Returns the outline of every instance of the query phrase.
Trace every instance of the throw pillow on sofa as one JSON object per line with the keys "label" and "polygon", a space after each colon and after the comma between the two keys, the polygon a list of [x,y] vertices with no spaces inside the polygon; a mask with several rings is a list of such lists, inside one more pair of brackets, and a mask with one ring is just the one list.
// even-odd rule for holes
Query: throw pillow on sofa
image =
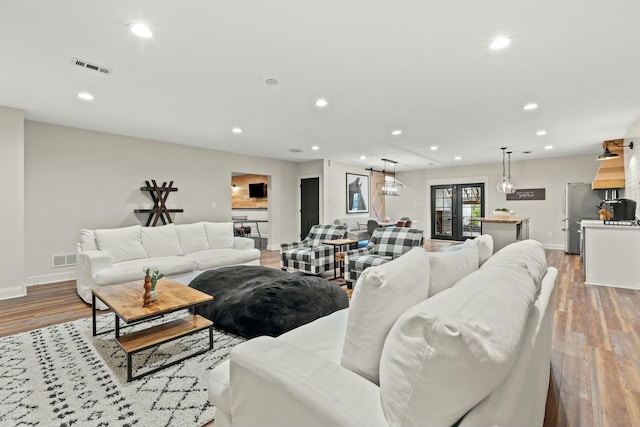
{"label": "throw pillow on sofa", "polygon": [[208,250],[209,247],[203,221],[198,223],[186,224],[179,224],[175,226],[181,247],[184,254],[190,254],[196,252]]}
{"label": "throw pillow on sofa", "polygon": [[232,222],[222,223],[215,223],[205,222],[204,224],[208,242],[209,249],[225,249],[234,247],[234,237],[233,224]]}
{"label": "throw pillow on sofa", "polygon": [[453,247],[452,250],[445,252],[433,252],[429,253],[431,264],[429,295],[431,297],[444,290],[449,288],[461,279],[471,273],[477,270],[479,266],[479,250],[477,244],[467,239],[467,243]]}
{"label": "throw pillow on sofa", "polygon": [[536,296],[536,287],[526,268],[521,265],[496,265],[476,271],[464,278],[454,286],[414,306],[401,316],[388,334],[382,353],[380,364],[380,390],[382,407],[390,426],[452,425],[492,391],[508,374],[518,356],[523,332]]}
{"label": "throw pillow on sofa", "polygon": [[80,241],[80,245],[81,251],[98,250],[95,234],[94,230],[81,229]]}
{"label": "throw pillow on sofa", "polygon": [[179,255],[183,255],[182,251],[175,228],[175,225],[171,223],[166,225],[153,227],[143,227],[141,231],[141,236],[142,244],[149,258],[158,257],[172,256]]}
{"label": "throw pillow on sofa", "polygon": [[479,251],[479,265],[481,266],[492,256],[493,252],[493,239],[491,235],[487,234],[483,234],[472,239],[477,243]]}
{"label": "throw pillow on sofa", "polygon": [[446,251],[456,251],[462,249],[468,245],[473,244],[477,246],[479,251],[479,264],[480,266],[484,264],[484,262],[492,256],[493,252],[493,240],[492,236],[487,234],[483,234],[472,239],[465,240],[463,244],[459,245],[452,246]]}
{"label": "throw pillow on sofa", "polygon": [[430,271],[429,254],[422,248],[416,247],[398,258],[382,265],[367,268],[358,279],[352,296],[341,362],[342,366],[378,384],[380,357],[386,336],[398,317],[410,307],[427,298],[429,289]]}
{"label": "throw pillow on sofa", "polygon": [[95,230],[96,240],[98,244],[99,250],[108,252],[111,256],[114,263],[136,259],[147,258],[147,254],[142,244],[141,235],[141,225],[132,226],[113,229],[103,229]]}
{"label": "throw pillow on sofa", "polygon": [[541,286],[542,280],[547,270],[547,263],[544,248],[540,242],[530,239],[512,243],[504,247],[491,257],[483,266],[483,268],[495,265],[508,263],[511,264],[520,264],[525,265],[534,281],[539,292]]}

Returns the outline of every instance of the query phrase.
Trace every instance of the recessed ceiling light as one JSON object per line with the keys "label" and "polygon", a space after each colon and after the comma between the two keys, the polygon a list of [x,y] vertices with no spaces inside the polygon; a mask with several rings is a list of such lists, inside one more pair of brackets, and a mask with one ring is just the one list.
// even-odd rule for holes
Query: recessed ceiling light
{"label": "recessed ceiling light", "polygon": [[87,92],[82,92],[77,94],[78,98],[89,101],[94,100],[94,96],[91,94]]}
{"label": "recessed ceiling light", "polygon": [[319,150],[319,146],[315,145],[310,148],[313,150]]}
{"label": "recessed ceiling light", "polygon": [[360,160],[366,160],[366,156],[365,155],[361,155],[360,158]]}
{"label": "recessed ceiling light", "polygon": [[323,98],[320,98],[316,100],[315,105],[320,108],[324,108],[324,107],[328,106],[328,102],[327,100]]}
{"label": "recessed ceiling light", "polygon": [[433,146],[430,147],[431,152],[432,151],[434,151],[438,150],[438,146],[433,145]]}
{"label": "recessed ceiling light", "polygon": [[511,39],[507,37],[496,37],[488,47],[492,50],[500,50],[505,48],[510,45],[511,41]]}
{"label": "recessed ceiling light", "polygon": [[265,80],[266,84],[271,85],[277,85],[279,83],[277,79],[270,78]]}
{"label": "recessed ceiling light", "polygon": [[391,132],[392,135],[397,136],[401,135],[402,134],[402,130],[396,129]]}
{"label": "recessed ceiling light", "polygon": [[242,129],[238,127],[234,127],[232,130],[232,131],[234,134],[238,134],[242,133]]}
{"label": "recessed ceiling light", "polygon": [[528,103],[522,108],[527,111],[531,111],[536,109],[538,108],[538,104],[534,103]]}
{"label": "recessed ceiling light", "polygon": [[453,159],[457,160],[461,160],[463,158],[461,156],[457,156]]}
{"label": "recessed ceiling light", "polygon": [[553,145],[547,145],[543,148],[546,150],[550,150],[553,149]]}
{"label": "recessed ceiling light", "polygon": [[543,136],[547,134],[547,131],[545,130],[540,130],[536,132],[536,135],[539,136]]}
{"label": "recessed ceiling light", "polygon": [[153,34],[149,27],[144,24],[140,23],[135,23],[137,24],[131,24],[129,27],[130,31],[137,36],[143,38],[149,38],[153,36]]}

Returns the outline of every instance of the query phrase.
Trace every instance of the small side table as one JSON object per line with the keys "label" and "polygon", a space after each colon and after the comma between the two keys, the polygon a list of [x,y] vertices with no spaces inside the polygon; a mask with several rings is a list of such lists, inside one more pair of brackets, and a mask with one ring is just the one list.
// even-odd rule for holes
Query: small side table
{"label": "small side table", "polygon": [[[334,264],[334,277],[328,280],[334,280],[342,277],[344,270],[344,254],[340,258],[336,255],[343,252],[345,246],[348,248],[353,248],[357,247],[358,240],[350,239],[336,239],[330,240],[323,241],[323,244],[331,245],[333,246]],[[340,270],[340,275],[337,274],[338,267]]]}

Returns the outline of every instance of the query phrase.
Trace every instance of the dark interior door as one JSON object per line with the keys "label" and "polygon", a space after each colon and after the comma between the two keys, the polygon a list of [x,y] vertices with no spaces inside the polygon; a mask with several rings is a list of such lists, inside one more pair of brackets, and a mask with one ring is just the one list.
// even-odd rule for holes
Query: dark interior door
{"label": "dark interior door", "polygon": [[311,226],[319,224],[319,177],[314,178],[309,178],[301,179],[300,187],[301,191],[301,199],[300,204],[301,208],[300,212],[301,220],[300,240],[304,239],[308,234]]}
{"label": "dark interior door", "polygon": [[462,240],[475,237],[481,234],[480,219],[484,214],[484,183],[471,184],[442,185],[431,187],[431,235],[433,239]]}

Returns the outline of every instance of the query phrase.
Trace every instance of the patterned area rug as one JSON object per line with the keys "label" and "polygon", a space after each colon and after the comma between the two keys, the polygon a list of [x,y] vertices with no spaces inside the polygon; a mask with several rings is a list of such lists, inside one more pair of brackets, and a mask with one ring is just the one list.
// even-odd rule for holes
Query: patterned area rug
{"label": "patterned area rug", "polygon": [[[245,339],[214,330],[214,349],[151,375],[126,383],[126,356],[115,341],[113,333],[92,337],[92,319],[82,319],[73,322],[44,328],[7,337],[0,338],[0,426],[155,426],[201,426],[214,419],[214,409],[207,400],[207,380],[209,371],[225,359],[232,348]],[[133,356],[134,375],[184,356],[188,352],[208,347],[208,331],[206,330],[137,354]],[[114,324],[113,314],[98,316],[98,332],[112,329]],[[123,334],[146,327],[147,323],[124,329]],[[184,312],[165,317],[164,322]]]}

